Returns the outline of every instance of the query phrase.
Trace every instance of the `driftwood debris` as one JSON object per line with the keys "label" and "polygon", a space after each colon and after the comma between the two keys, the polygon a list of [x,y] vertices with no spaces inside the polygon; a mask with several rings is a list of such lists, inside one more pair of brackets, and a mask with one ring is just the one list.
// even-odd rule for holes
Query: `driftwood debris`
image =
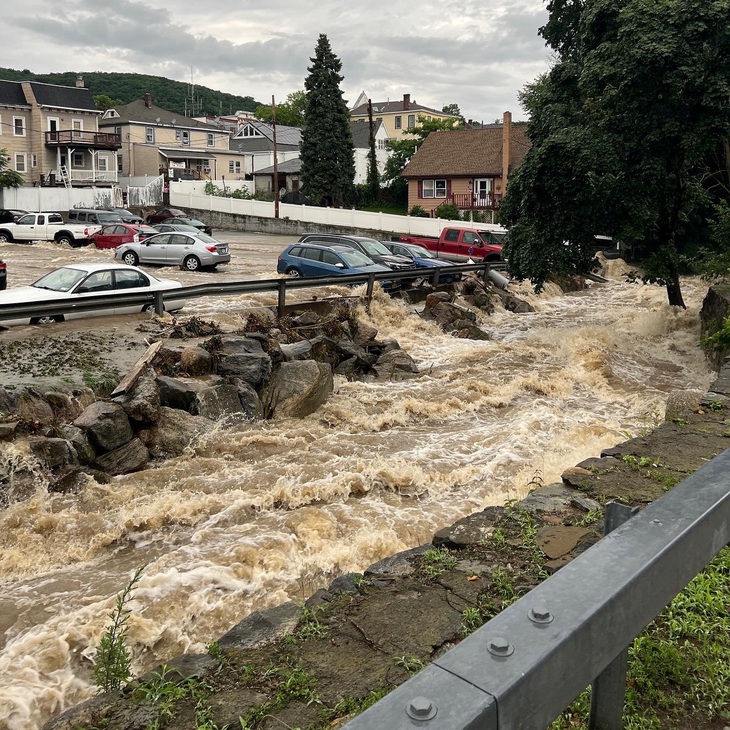
{"label": "driftwood debris", "polygon": [[128,392],[137,380],[145,366],[151,362],[162,346],[161,340],[148,347],[144,354],[127,373],[120,381],[116,388],[111,394],[112,398],[122,395]]}

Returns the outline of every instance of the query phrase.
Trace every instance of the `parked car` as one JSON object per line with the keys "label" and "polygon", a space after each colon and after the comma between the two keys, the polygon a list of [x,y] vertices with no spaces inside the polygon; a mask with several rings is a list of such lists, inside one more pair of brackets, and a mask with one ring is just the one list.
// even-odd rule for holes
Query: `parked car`
{"label": "parked car", "polygon": [[25,215],[28,211],[17,209],[0,209],[0,223],[9,223],[16,222],[21,216]]}
{"label": "parked car", "polygon": [[151,225],[168,221],[171,218],[188,217],[187,213],[179,209],[171,208],[164,208],[147,216],[146,222]]}
{"label": "parked car", "polygon": [[75,223],[99,225],[104,225],[117,222],[122,224],[123,220],[119,214],[113,211],[81,208],[68,210],[67,222],[71,223]]}
{"label": "parked car", "polygon": [[7,285],[7,264],[0,258],[0,290],[5,290]]}
{"label": "parked car", "polygon": [[179,231],[186,232],[198,232],[199,229],[190,225],[179,223],[171,223],[163,223],[152,226],[158,233]]}
{"label": "parked car", "polygon": [[[383,245],[390,251],[395,254],[405,256],[411,259],[417,268],[434,268],[447,269],[455,265],[454,263],[437,258],[435,254],[427,249],[419,245],[395,242],[382,241]],[[451,283],[461,279],[461,273],[448,273],[442,270],[439,274],[439,281],[443,283]]]}
{"label": "parked car", "polygon": [[175,224],[181,225],[185,225],[190,226],[207,234],[212,236],[212,227],[205,223],[197,219],[192,218],[188,217],[180,217],[174,219]]}
{"label": "parked car", "polygon": [[136,225],[120,223],[111,224],[103,227],[89,238],[90,245],[94,245],[98,248],[103,249],[117,248],[121,244],[129,242],[144,240],[158,233],[153,227],[145,225]]}
{"label": "parked car", "polygon": [[370,258],[373,262],[387,266],[392,269],[397,270],[414,269],[415,265],[412,260],[406,257],[394,255],[381,243],[374,239],[366,237],[334,234],[318,234],[306,234],[300,237],[299,242],[316,243],[323,245],[344,245],[356,250]]}
{"label": "parked car", "polygon": [[[121,290],[132,292],[145,292],[168,291],[181,288],[181,282],[165,279],[159,279],[135,267],[112,263],[68,264],[47,274],[29,286],[13,287],[0,293],[0,312],[3,304],[41,302],[45,300],[60,300],[57,313],[29,318],[0,322],[4,324],[39,324],[91,316],[114,314],[125,314],[153,310],[153,304],[137,305],[127,305],[116,308],[74,311],[83,295],[110,295],[119,294]],[[176,311],[184,306],[185,299],[181,298],[165,302],[166,311]]]}
{"label": "parked car", "polygon": [[[375,263],[365,255],[346,246],[336,245],[329,246],[316,243],[296,243],[290,245],[279,255],[277,263],[277,272],[294,277],[312,277],[348,275],[392,270],[389,267]],[[389,282],[384,281],[384,288],[388,288]]]}
{"label": "parked car", "polygon": [[194,271],[204,268],[214,268],[218,265],[231,261],[228,244],[218,241],[204,233],[170,232],[172,233],[160,233],[142,241],[122,244],[115,250],[115,258],[134,266],[138,264],[177,265],[189,271]]}
{"label": "parked car", "polygon": [[103,209],[110,212],[114,212],[121,216],[122,220],[126,223],[137,224],[144,224],[144,219],[140,216],[137,215],[126,209],[117,207],[112,207]]}

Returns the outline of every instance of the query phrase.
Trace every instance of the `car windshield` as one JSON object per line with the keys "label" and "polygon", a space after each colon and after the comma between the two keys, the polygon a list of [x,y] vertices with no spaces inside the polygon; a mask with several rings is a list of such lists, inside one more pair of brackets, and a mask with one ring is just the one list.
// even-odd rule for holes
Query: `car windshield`
{"label": "car windshield", "polygon": [[390,251],[381,243],[373,239],[358,239],[364,249],[370,254],[385,255],[389,255]]}
{"label": "car windshield", "polygon": [[62,267],[44,276],[32,284],[33,287],[55,291],[66,292],[73,288],[77,283],[86,277],[88,272],[72,268]]}
{"label": "car windshield", "polygon": [[416,245],[407,245],[402,247],[411,254],[411,256],[422,258],[436,258],[435,254],[424,247]]}
{"label": "car windshield", "polygon": [[373,265],[373,261],[363,254],[354,250],[338,250],[338,253],[345,262],[351,267],[361,267]]}
{"label": "car windshield", "polygon": [[115,213],[98,213],[97,216],[99,222],[101,223],[108,222],[106,223],[113,222],[121,222],[121,218],[119,214]]}
{"label": "car windshield", "polygon": [[124,209],[120,209],[118,208],[114,211],[119,214],[119,215],[131,217],[139,217],[134,215],[131,211]]}

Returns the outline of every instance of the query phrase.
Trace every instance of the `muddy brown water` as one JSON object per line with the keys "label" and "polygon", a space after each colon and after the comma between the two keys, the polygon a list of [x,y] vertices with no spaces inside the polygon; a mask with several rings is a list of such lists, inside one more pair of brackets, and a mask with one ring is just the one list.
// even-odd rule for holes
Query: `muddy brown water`
{"label": "muddy brown water", "polygon": [[[300,601],[341,573],[361,570],[382,557],[429,541],[434,531],[474,511],[526,494],[531,483],[556,481],[563,469],[660,421],[668,394],[678,389],[704,389],[713,378],[698,347],[698,311],[707,286],[695,279],[683,282],[688,311],[669,309],[663,289],[624,284],[619,261],[606,266],[610,283],[565,297],[550,287],[538,298],[522,285],[513,287],[535,305],[535,313],[517,315],[500,310],[481,322],[493,338],[483,342],[457,340],[420,319],[414,309],[379,294],[365,318],[378,328],[380,338],[395,338],[415,359],[422,374],[405,382],[350,382],[337,378],[333,397],[316,413],[302,420],[281,420],[229,427],[224,423],[180,457],[102,485],[90,481],[79,495],[48,494],[41,476],[34,498],[0,513],[0,727],[15,730],[37,729],[50,717],[94,694],[91,673],[92,659],[116,596],[137,566],[146,565],[133,605],[129,635],[135,674],[184,651],[199,651],[250,612],[292,599]],[[233,264],[214,273],[189,273],[170,268],[151,272],[185,282],[274,277],[277,254],[292,238],[234,233],[222,235],[232,246]],[[68,260],[105,260],[109,251],[0,244],[0,257],[9,263],[10,285],[28,283]],[[251,306],[275,305],[275,294],[195,300],[184,311],[235,327]],[[51,326],[54,333],[115,332],[146,345],[136,328],[145,316],[95,318]],[[3,445],[0,468],[34,464],[31,456],[14,446]],[[48,337],[49,329],[22,327],[0,334],[0,340]],[[322,294],[350,292],[333,286]]]}

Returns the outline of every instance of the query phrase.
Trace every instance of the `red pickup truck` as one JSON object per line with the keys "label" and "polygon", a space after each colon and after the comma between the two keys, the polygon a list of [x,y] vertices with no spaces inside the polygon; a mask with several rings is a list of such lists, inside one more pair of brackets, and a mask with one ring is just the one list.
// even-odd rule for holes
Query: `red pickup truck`
{"label": "red pickup truck", "polygon": [[474,262],[489,261],[487,262],[502,260],[502,242],[505,232],[482,229],[460,228],[444,228],[439,237],[400,235],[398,241],[420,245],[435,253],[440,258],[465,263],[470,260]]}

